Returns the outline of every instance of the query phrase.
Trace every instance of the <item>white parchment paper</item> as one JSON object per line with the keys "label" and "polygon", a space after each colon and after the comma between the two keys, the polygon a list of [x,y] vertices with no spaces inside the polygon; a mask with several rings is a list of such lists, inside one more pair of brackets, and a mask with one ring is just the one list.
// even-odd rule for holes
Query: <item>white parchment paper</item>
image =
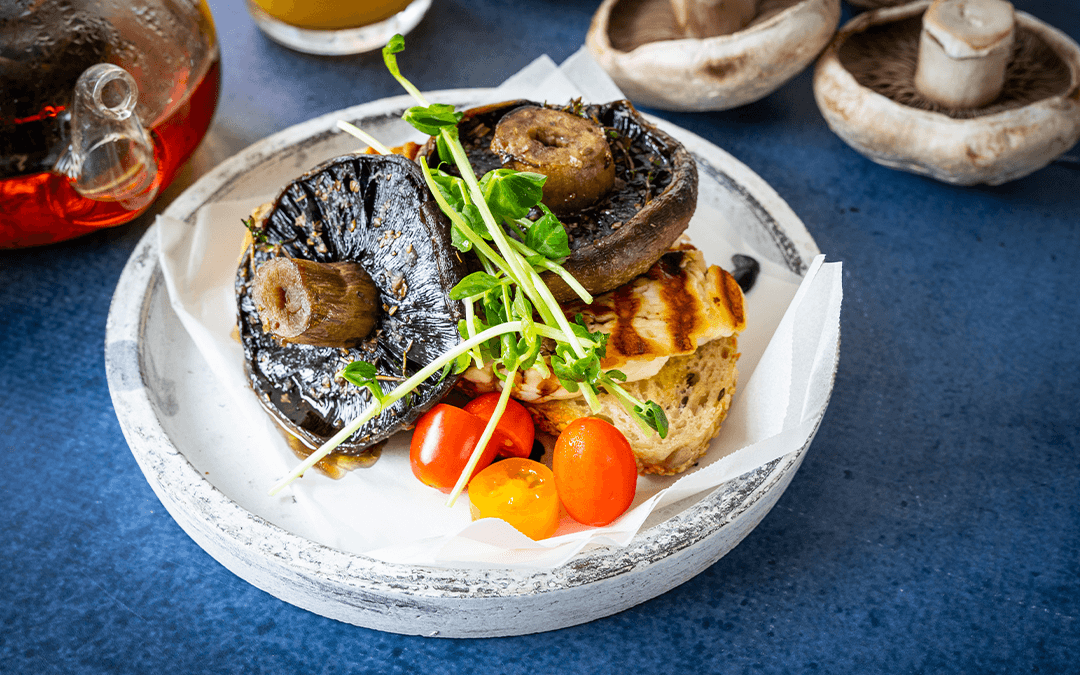
{"label": "white parchment paper", "polygon": [[[801,280],[740,238],[716,210],[700,204],[687,232],[710,263],[728,267],[735,252],[753,256],[762,262],[762,272],[747,298],[748,329],[740,337],[739,386],[720,434],[698,466],[679,477],[640,477],[634,506],[616,522],[605,528],[585,528],[565,515],[554,538],[533,542],[500,520],[471,521],[467,498],[448,509],[443,494],[420,484],[409,468],[407,431],[391,439],[374,467],[353,472],[337,482],[311,471],[272,500],[264,495],[272,483],[261,484],[262,476],[286,474],[298,461],[245,382],[242,348],[232,336],[236,312],[232,285],[244,233],[239,224],[254,207],[274,197],[272,192],[248,200],[210,203],[198,211],[195,226],[163,216],[157,219],[161,266],[173,309],[236,407],[236,422],[254,430],[252,447],[227,449],[230,469],[241,472],[257,466],[259,479],[234,483],[233,490],[252,490],[252,495],[229,495],[261,516],[315,542],[391,562],[444,566],[555,568],[589,546],[628,544],[653,510],[709,490],[804,446],[814,433],[827,404],[836,366],[842,293],[840,264],[815,259]],[[561,101],[580,96],[589,101],[611,101],[624,96],[583,49],[559,67],[543,56],[492,92],[490,102],[515,98]]]}

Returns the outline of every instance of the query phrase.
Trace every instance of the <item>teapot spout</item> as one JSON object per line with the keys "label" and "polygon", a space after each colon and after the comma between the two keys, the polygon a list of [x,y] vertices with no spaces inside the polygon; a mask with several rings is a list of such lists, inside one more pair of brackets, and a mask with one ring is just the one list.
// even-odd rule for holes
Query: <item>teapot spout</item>
{"label": "teapot spout", "polygon": [[71,144],[57,162],[56,169],[67,176],[75,190],[84,197],[99,201],[117,202],[129,211],[138,211],[149,205],[159,190],[153,141],[135,113],[138,96],[137,84],[131,74],[119,66],[102,62],[85,70],[76,83],[71,110]]}

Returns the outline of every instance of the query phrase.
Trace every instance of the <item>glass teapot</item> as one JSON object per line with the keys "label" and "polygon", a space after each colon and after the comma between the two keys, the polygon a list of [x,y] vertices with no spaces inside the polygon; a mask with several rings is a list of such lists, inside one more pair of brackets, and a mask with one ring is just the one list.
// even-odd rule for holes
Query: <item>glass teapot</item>
{"label": "glass teapot", "polygon": [[49,244],[129,221],[147,209],[160,190],[167,186],[207,132],[220,92],[220,57],[212,19],[205,0],[3,0],[0,4],[0,249]]}

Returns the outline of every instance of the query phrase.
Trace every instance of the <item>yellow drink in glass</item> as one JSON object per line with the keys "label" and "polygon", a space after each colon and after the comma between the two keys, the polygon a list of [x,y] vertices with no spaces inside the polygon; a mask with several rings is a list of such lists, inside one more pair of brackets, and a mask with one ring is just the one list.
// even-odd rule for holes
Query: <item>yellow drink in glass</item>
{"label": "yellow drink in glass", "polygon": [[253,0],[251,1],[270,16],[295,27],[316,30],[336,30],[361,27],[377,23],[390,18],[402,11],[410,4],[410,0]]}
{"label": "yellow drink in glass", "polygon": [[417,25],[426,13],[433,0],[247,0],[249,10],[256,23],[268,37],[290,48],[308,53],[333,55],[352,54],[379,49],[396,33],[405,34]]}

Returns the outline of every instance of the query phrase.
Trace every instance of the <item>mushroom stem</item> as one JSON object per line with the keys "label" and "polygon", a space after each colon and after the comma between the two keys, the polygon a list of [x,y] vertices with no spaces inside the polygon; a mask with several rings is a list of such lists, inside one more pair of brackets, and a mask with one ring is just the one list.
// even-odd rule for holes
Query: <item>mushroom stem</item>
{"label": "mushroom stem", "polygon": [[747,25],[757,13],[757,0],[669,0],[677,28],[687,38],[706,38],[735,33]]}
{"label": "mushroom stem", "polygon": [[1001,92],[1013,42],[1015,21],[1013,6],[1004,0],[934,0],[924,14],[915,79],[915,85],[920,93],[942,105],[957,109],[981,107],[995,100]]}
{"label": "mushroom stem", "polygon": [[369,276],[359,264],[352,262],[323,263],[281,256],[270,260],[257,270],[253,286],[254,299],[264,330],[289,342],[326,347],[354,347],[371,332],[377,318],[379,292]]}

